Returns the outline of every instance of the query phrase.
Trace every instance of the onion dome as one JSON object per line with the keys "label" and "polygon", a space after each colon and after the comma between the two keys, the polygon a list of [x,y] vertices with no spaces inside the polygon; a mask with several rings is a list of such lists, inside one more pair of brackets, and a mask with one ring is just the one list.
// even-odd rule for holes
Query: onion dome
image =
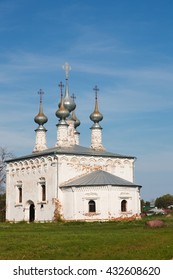
{"label": "onion dome", "polygon": [[[75,113],[75,110],[73,110],[71,114],[71,118],[74,122],[74,125],[75,129],[80,125],[80,121],[77,117]],[[75,96],[73,93],[71,97],[73,101],[77,98]]]}
{"label": "onion dome", "polygon": [[56,114],[57,117],[61,120],[65,120],[69,115],[70,114],[66,107],[64,106],[64,102],[62,94],[61,95],[61,100],[59,109],[57,110],[55,114]]}
{"label": "onion dome", "polygon": [[76,116],[75,111],[73,111],[72,114],[72,118],[74,121],[74,126],[76,129],[79,125],[80,127],[80,121]]}
{"label": "onion dome", "polygon": [[98,104],[97,91],[99,90],[96,85],[95,88],[92,90],[95,90],[95,105],[94,112],[90,115],[90,119],[95,123],[96,123],[100,122],[103,118],[103,115],[99,112],[98,108]]}
{"label": "onion dome", "polygon": [[40,100],[39,113],[35,116],[34,120],[37,124],[41,126],[45,124],[48,120],[48,119],[43,112],[42,101],[42,95],[45,93],[40,89],[38,93],[40,96]]}
{"label": "onion dome", "polygon": [[71,69],[71,68],[68,63],[64,63],[66,64],[63,66],[64,71],[65,69],[66,76],[66,80],[65,95],[63,100],[64,106],[69,112],[71,112],[75,109],[76,105],[72,98],[69,95],[68,80],[68,74]]}

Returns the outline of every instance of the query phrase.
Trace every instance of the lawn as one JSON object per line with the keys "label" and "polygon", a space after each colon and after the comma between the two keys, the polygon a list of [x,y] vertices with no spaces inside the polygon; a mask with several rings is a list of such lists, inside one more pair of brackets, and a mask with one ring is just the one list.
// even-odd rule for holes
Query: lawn
{"label": "lawn", "polygon": [[144,260],[150,259],[154,260],[159,259],[173,259],[173,218],[164,218],[165,223],[164,227],[155,229],[149,228],[145,225],[145,218],[141,221],[107,222],[79,223],[81,222],[67,223],[60,222],[58,223],[18,223],[14,224],[6,223],[0,223],[0,260],[16,260],[20,259],[31,260],[59,260],[57,259],[66,260],[79,260],[93,260],[111,260],[115,259],[124,260],[130,260],[134,259],[139,260],[146,259]]}

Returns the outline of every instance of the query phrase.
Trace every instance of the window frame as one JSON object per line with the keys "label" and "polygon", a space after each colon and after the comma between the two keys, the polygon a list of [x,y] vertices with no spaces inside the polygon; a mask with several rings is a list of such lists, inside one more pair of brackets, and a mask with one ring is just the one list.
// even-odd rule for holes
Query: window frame
{"label": "window frame", "polygon": [[15,183],[16,191],[16,201],[15,205],[17,206],[18,205],[22,205],[23,201],[23,185],[22,181],[17,181],[16,185]]}
{"label": "window frame", "polygon": [[47,203],[47,190],[46,181],[45,177],[41,177],[40,179],[39,177],[39,180],[37,184],[38,184],[38,203],[45,204]]}
{"label": "window frame", "polygon": [[41,184],[41,200],[42,202],[46,202],[46,184],[44,183],[45,184]]}
{"label": "window frame", "polygon": [[124,212],[122,213],[127,212],[127,200],[123,199],[121,202],[121,212]]}
{"label": "window frame", "polygon": [[88,212],[91,213],[96,213],[96,204],[95,200],[89,200],[88,205]]}
{"label": "window frame", "polygon": [[18,186],[18,202],[19,204],[22,203],[23,194],[22,193],[22,186]]}

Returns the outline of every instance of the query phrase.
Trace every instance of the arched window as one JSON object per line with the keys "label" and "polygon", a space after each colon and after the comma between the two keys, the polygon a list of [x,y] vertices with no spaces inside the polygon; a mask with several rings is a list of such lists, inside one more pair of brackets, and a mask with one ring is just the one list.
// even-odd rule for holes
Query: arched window
{"label": "arched window", "polygon": [[121,203],[121,212],[126,212],[127,210],[127,201],[126,200],[122,200]]}
{"label": "arched window", "polygon": [[89,206],[89,212],[96,212],[96,205],[95,201],[91,200],[90,200],[88,204]]}

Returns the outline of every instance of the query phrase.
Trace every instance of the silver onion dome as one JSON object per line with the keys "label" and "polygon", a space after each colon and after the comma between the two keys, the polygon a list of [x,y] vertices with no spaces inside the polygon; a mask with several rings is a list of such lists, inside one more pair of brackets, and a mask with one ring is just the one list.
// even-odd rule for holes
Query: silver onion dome
{"label": "silver onion dome", "polygon": [[68,117],[70,113],[66,107],[64,105],[64,100],[62,96],[62,93],[61,95],[61,100],[59,109],[57,110],[55,114],[56,114],[56,115],[60,120],[64,120]]}
{"label": "silver onion dome", "polygon": [[65,94],[63,101],[64,103],[64,107],[70,112],[71,112],[75,109],[76,105],[74,101],[70,96],[69,93],[68,78],[69,72],[71,69],[71,68],[68,63],[64,63],[66,64],[63,67],[63,68],[65,71],[66,79]]}
{"label": "silver onion dome", "polygon": [[81,125],[79,124],[81,123],[80,121],[76,116],[75,111],[73,111],[72,114],[72,118],[74,121],[74,127],[76,128]]}
{"label": "silver onion dome", "polygon": [[76,107],[76,105],[74,101],[69,95],[68,83],[68,79],[66,79],[65,95],[63,100],[64,106],[69,112],[72,112]]}
{"label": "silver onion dome", "polygon": [[39,112],[35,117],[34,120],[37,124],[42,125],[44,125],[48,120],[47,116],[43,113],[42,100],[42,95],[45,93],[40,89],[38,93],[40,95],[40,99]]}
{"label": "silver onion dome", "polygon": [[64,107],[70,112],[74,110],[76,106],[76,105],[71,98],[72,97],[70,97],[66,95],[65,94],[64,101]]}
{"label": "silver onion dome", "polygon": [[96,91],[95,100],[95,106],[94,111],[95,112],[91,113],[90,118],[94,123],[98,123],[99,122],[103,119],[103,115],[99,112],[98,105],[97,91],[99,90],[97,87],[97,86],[93,89]]}

